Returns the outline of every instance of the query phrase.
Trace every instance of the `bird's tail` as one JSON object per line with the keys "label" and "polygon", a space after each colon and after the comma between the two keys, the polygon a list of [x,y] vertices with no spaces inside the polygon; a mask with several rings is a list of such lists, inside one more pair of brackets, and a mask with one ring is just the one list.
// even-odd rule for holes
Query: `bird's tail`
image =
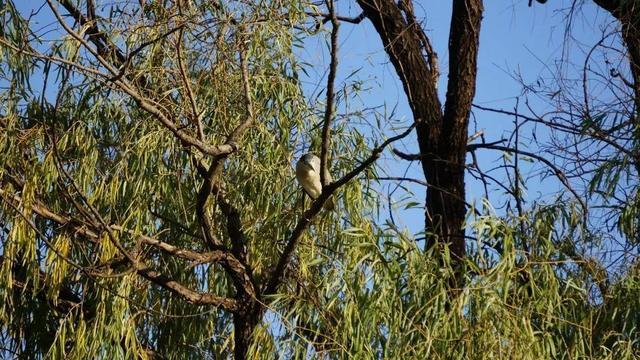
{"label": "bird's tail", "polygon": [[335,200],[334,196],[330,196],[325,202],[323,205],[323,208],[328,211],[331,211],[335,209]]}

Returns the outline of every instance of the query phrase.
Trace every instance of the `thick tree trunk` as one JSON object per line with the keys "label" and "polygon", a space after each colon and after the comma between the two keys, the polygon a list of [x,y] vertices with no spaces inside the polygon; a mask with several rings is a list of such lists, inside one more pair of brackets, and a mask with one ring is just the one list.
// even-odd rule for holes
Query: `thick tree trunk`
{"label": "thick tree trunk", "polygon": [[251,319],[241,315],[234,315],[234,358],[237,360],[242,360],[247,358],[247,354],[253,335],[255,325],[252,325]]}
{"label": "thick tree trunk", "polygon": [[477,69],[477,58],[479,43],[480,26],[483,8],[482,0],[455,0],[453,4],[449,40],[449,77],[442,126],[440,153],[436,157],[442,161],[434,165],[438,168],[433,170],[438,177],[437,182],[442,189],[431,201],[433,203],[432,214],[442,214],[442,233],[446,241],[450,243],[453,255],[461,259],[465,253],[465,233],[463,226],[466,213],[464,174],[468,131],[468,121],[475,92]]}
{"label": "thick tree trunk", "polygon": [[640,0],[593,0],[596,4],[608,12],[620,22],[621,26],[621,33],[628,52],[629,63],[633,79],[633,85],[636,115],[640,109]]}
{"label": "thick tree trunk", "polygon": [[246,298],[241,303],[241,311],[234,314],[234,358],[237,360],[242,360],[247,359],[247,355],[250,345],[252,344],[254,331],[260,322],[265,310],[256,300]]}
{"label": "thick tree trunk", "polygon": [[[357,0],[365,15],[372,23],[377,31],[402,83],[413,113],[424,175],[429,185],[426,198],[425,227],[428,248],[440,243],[449,244],[453,256],[454,266],[465,256],[465,241],[463,225],[466,213],[464,176],[468,123],[472,100],[475,93],[476,69],[480,24],[483,6],[481,0],[454,0],[449,43],[449,79],[444,113],[437,92],[437,61],[428,39],[415,19],[410,0],[400,0],[397,5],[393,0]],[[459,272],[455,286],[462,286]]]}

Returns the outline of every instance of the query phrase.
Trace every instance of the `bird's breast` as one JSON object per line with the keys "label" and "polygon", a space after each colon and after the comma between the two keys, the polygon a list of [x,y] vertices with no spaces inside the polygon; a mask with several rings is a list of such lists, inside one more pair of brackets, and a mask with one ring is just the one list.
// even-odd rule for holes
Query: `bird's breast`
{"label": "bird's breast", "polygon": [[314,199],[318,197],[321,192],[321,188],[320,177],[315,171],[307,169],[299,166],[296,170],[296,175],[300,183],[308,194]]}

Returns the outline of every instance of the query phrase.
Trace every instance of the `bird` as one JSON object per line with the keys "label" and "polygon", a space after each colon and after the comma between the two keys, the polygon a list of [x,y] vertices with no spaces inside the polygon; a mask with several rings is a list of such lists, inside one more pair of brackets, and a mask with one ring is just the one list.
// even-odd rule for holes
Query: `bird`
{"label": "bird", "polygon": [[[321,195],[322,187],[320,173],[321,159],[312,153],[307,153],[300,158],[296,165],[296,177],[306,194],[313,200],[317,199]],[[330,197],[324,204],[324,208],[327,210],[332,210],[335,206],[333,197]],[[331,175],[326,167],[325,169],[325,178],[328,184],[332,181]]]}

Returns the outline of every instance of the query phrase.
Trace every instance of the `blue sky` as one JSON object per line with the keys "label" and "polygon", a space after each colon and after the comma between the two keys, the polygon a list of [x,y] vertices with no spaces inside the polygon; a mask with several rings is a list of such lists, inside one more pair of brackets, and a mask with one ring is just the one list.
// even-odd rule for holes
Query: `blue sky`
{"label": "blue sky", "polygon": [[[525,0],[485,1],[485,10],[481,32],[477,87],[474,104],[513,111],[517,96],[522,93],[522,86],[515,78],[515,73],[521,73],[524,83],[534,83],[540,78],[549,78],[556,63],[563,55],[580,64],[584,58],[585,50],[600,39],[598,28],[613,20],[589,1],[573,17],[571,36],[566,42],[565,19],[572,1],[552,1],[543,6],[535,2],[530,8]],[[340,30],[340,38],[338,83],[354,71],[359,70],[357,77],[370,86],[369,91],[361,96],[362,106],[369,107],[385,104],[389,108],[397,107],[396,118],[411,120],[411,114],[403,89],[372,25],[366,20],[357,25],[342,23]],[[438,88],[442,101],[446,90],[448,64],[447,46],[451,9],[451,3],[447,1],[414,2],[416,13],[439,56],[441,75]],[[482,129],[488,142],[508,137],[514,129],[514,118],[475,110],[470,123],[470,134]],[[320,36],[306,41],[306,49],[301,52],[304,60],[316,66],[318,72],[309,74],[308,91],[312,92],[318,82],[324,84],[329,57],[325,40]],[[548,199],[562,189],[557,180],[534,175],[527,185],[526,198],[530,201],[538,199]],[[396,221],[414,233],[421,231],[424,221],[423,209],[417,208],[412,210],[402,210]],[[409,164],[391,157],[388,150],[380,161],[390,176],[402,176]],[[478,159],[483,171],[501,164],[501,151],[478,151]],[[470,203],[485,196],[482,184],[467,176],[467,199]],[[339,15],[356,17],[361,11],[354,1],[338,0]],[[522,127],[519,143],[523,150],[538,151],[530,146],[531,128]],[[411,134],[398,148],[411,153],[417,153],[416,136]],[[543,166],[520,161],[523,175],[539,174]],[[413,201],[424,202],[425,189],[417,185],[407,184],[415,194]],[[409,168],[408,177],[424,179],[417,163]],[[529,97],[530,103],[541,113],[549,107],[534,97]],[[540,141],[549,134],[540,127],[536,135]],[[396,192],[394,202],[402,199],[402,193]],[[500,193],[494,193],[494,199],[500,199]],[[524,96],[519,100],[523,111]],[[570,76],[573,70],[570,66],[566,70]],[[385,182],[381,191],[388,189]],[[503,173],[494,173],[500,179]]]}

